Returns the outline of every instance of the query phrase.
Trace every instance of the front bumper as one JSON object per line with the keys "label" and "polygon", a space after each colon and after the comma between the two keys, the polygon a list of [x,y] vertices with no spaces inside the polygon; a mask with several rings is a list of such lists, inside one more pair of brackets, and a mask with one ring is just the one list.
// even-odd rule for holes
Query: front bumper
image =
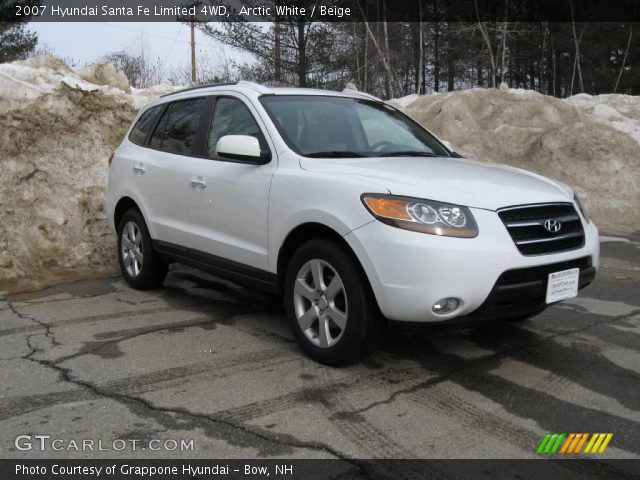
{"label": "front bumper", "polygon": [[[358,257],[368,277],[382,313],[391,320],[407,322],[442,323],[464,316],[479,319],[512,316],[529,313],[533,307],[544,308],[544,293],[539,293],[546,288],[546,276],[542,275],[534,281],[504,285],[500,280],[505,272],[530,268],[555,271],[571,268],[560,266],[586,258],[589,264],[581,274],[580,286],[585,286],[592,280],[598,266],[599,256],[598,229],[591,223],[585,226],[585,242],[583,247],[569,251],[537,256],[525,256],[520,253],[496,212],[478,209],[471,210],[479,226],[479,235],[473,239],[444,237],[402,230],[374,221],[347,234],[345,238]],[[462,299],[461,307],[447,315],[435,315],[432,311],[433,303],[448,296]],[[511,315],[516,309],[518,314]]]}
{"label": "front bumper", "polygon": [[591,256],[587,256],[573,260],[535,267],[531,267],[506,271],[499,277],[489,295],[482,305],[469,314],[459,318],[470,321],[483,321],[497,318],[506,319],[513,319],[541,312],[546,306],[546,294],[548,275],[554,272],[576,268],[580,268],[579,285],[580,290],[592,282],[596,274],[596,268],[592,266]]}

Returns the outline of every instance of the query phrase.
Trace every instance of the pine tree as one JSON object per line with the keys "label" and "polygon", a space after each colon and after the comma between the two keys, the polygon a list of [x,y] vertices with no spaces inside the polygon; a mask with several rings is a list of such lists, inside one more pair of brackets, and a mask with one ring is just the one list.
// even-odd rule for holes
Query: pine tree
{"label": "pine tree", "polygon": [[25,22],[16,22],[15,11],[16,13],[16,5],[30,6],[36,3],[34,0],[17,0],[19,1],[3,2],[0,6],[0,63],[9,62],[16,60],[25,59],[35,48],[37,44],[38,38],[36,33],[28,31]]}
{"label": "pine tree", "polygon": [[37,43],[37,34],[27,31],[25,23],[0,23],[0,63],[9,62],[24,59],[33,51]]}

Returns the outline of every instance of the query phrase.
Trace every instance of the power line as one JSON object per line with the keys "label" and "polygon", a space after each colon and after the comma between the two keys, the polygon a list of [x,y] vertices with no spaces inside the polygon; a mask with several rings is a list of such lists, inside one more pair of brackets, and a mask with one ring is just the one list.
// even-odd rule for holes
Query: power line
{"label": "power line", "polygon": [[[105,22],[98,22],[104,25],[129,31],[139,34],[153,36],[173,41],[187,44],[191,43],[190,41],[182,40],[178,40],[177,37],[173,38],[168,36],[150,32],[141,32],[141,31]],[[194,42],[198,45],[204,48],[207,46],[199,42]]]}
{"label": "power line", "polygon": [[183,25],[182,23],[181,23],[177,33],[172,44],[165,57],[165,64],[168,59],[174,47],[181,32]]}

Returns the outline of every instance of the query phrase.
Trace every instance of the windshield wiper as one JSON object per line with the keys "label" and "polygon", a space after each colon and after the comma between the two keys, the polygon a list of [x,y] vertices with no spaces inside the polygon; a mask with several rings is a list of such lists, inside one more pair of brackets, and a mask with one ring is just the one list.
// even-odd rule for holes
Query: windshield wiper
{"label": "windshield wiper", "polygon": [[379,156],[382,157],[408,156],[411,157],[433,157],[437,156],[432,152],[410,151],[395,151],[393,152],[389,152],[380,154]]}
{"label": "windshield wiper", "polygon": [[308,154],[304,154],[305,157],[316,158],[354,158],[367,157],[367,155],[352,151],[321,151],[317,152],[313,152]]}

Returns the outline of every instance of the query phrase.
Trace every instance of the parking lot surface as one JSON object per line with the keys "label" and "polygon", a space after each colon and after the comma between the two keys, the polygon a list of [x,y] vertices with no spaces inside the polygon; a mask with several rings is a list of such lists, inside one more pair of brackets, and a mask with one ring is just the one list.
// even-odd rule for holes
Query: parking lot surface
{"label": "parking lot surface", "polygon": [[[174,268],[162,289],[145,292],[131,290],[120,278],[75,282],[32,293],[10,295],[0,300],[0,455],[5,458],[270,458],[535,458],[538,444],[547,432],[613,432],[613,437],[602,458],[640,458],[640,238],[602,237],[602,263],[595,282],[575,298],[554,306],[525,323],[496,322],[472,328],[389,335],[380,351],[361,364],[339,369],[322,366],[304,357],[293,341],[284,317],[272,298],[184,267]],[[49,445],[16,448],[15,437],[42,433],[60,440],[55,450]],[[94,440],[94,449],[81,448],[83,440]],[[124,449],[113,440],[130,440]]]}

